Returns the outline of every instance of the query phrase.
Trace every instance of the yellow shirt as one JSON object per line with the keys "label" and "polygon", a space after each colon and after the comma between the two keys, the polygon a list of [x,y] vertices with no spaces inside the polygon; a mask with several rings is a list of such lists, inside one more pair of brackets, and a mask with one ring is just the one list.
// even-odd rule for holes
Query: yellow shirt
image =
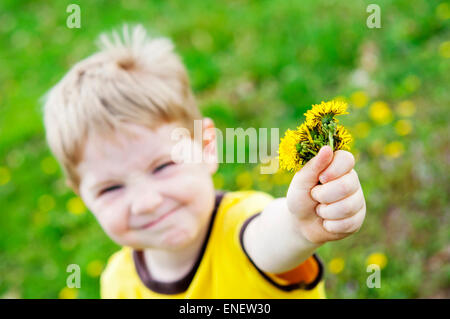
{"label": "yellow shirt", "polygon": [[242,245],[243,231],[252,218],[256,217],[273,198],[267,194],[255,191],[241,191],[222,194],[216,197],[216,205],[209,226],[208,233],[197,262],[189,274],[177,282],[169,283],[163,283],[153,280],[142,256],[142,252],[136,251],[129,247],[124,247],[110,257],[107,265],[101,277],[101,298],[196,298],[253,299],[265,298],[269,299],[280,298],[325,298],[323,275],[323,267],[316,255],[312,256],[301,265],[292,271],[277,275],[265,273],[258,269],[248,256]]}

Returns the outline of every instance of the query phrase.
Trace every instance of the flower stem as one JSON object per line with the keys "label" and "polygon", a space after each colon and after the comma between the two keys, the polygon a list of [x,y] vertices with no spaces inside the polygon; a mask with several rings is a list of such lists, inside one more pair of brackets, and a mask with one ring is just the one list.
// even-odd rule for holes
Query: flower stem
{"label": "flower stem", "polygon": [[330,131],[328,131],[329,143],[329,144],[332,149],[333,152],[334,150],[334,144],[333,133]]}

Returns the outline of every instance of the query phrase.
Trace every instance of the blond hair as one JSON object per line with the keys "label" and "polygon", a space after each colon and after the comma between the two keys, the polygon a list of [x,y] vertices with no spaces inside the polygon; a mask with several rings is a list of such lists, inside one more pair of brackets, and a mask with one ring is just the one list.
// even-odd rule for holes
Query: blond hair
{"label": "blond hair", "polygon": [[140,124],[153,129],[164,123],[176,122],[189,129],[192,135],[194,120],[202,118],[191,90],[187,73],[180,59],[173,51],[174,46],[168,38],[150,38],[141,24],[129,31],[128,26],[124,25],[122,39],[116,31],[110,36],[103,34],[99,37],[101,51],[76,64],[45,96],[44,117],[47,141],[53,154],[60,162],[71,186],[77,191],[79,186],[79,178],[76,172],[76,167],[82,159],[85,141],[92,130],[107,134],[117,129],[125,122]]}

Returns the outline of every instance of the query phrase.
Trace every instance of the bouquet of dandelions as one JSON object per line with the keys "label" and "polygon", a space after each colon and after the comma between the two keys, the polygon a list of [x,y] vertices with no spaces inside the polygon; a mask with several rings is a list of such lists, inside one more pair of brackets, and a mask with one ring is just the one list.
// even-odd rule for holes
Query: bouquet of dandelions
{"label": "bouquet of dandelions", "polygon": [[329,145],[333,151],[340,150],[350,150],[350,145],[352,138],[350,134],[342,125],[338,124],[338,120],[335,116],[346,114],[347,104],[338,100],[335,100],[311,106],[313,107],[305,113],[306,121],[295,130],[287,130],[279,145],[279,163],[281,168],[292,172],[296,172],[312,158],[316,155],[323,146]]}

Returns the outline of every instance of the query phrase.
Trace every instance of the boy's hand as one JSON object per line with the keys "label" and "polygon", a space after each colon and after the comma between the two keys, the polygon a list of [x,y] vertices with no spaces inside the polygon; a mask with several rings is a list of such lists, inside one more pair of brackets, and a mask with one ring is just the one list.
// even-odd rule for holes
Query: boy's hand
{"label": "boy's hand", "polygon": [[353,169],[355,162],[353,155],[347,151],[339,150],[333,153],[329,146],[324,146],[316,156],[312,159],[293,177],[287,193],[287,205],[290,211],[299,222],[296,226],[303,236],[311,242],[319,244],[344,238],[359,230],[365,217],[366,207],[363,192],[357,174]]}

